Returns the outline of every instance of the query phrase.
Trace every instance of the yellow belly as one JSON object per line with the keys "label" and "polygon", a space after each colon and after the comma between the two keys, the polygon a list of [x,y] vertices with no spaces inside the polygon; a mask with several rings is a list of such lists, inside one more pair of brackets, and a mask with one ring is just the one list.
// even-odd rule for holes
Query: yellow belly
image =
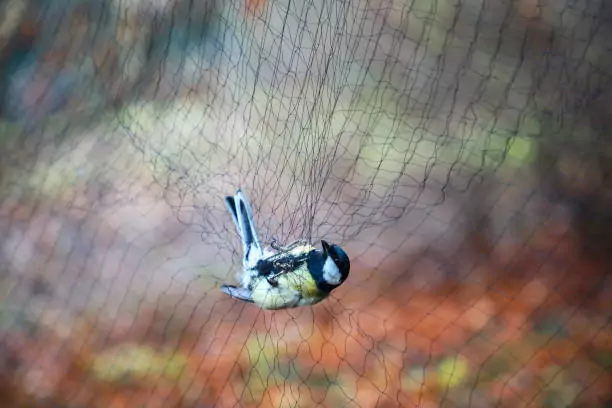
{"label": "yellow belly", "polygon": [[298,270],[278,277],[278,284],[275,288],[264,278],[260,278],[253,287],[252,292],[253,299],[261,308],[268,309],[281,309],[313,304],[317,303],[326,297],[326,293],[322,292],[318,289],[314,280],[304,267],[304,269]]}

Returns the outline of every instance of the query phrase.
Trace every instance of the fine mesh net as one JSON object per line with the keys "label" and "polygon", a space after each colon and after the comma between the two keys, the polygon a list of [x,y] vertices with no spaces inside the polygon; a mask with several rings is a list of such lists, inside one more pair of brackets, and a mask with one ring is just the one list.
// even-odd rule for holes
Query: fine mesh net
{"label": "fine mesh net", "polygon": [[[612,9],[605,0],[475,0],[245,1],[197,0],[4,0],[0,2],[0,401],[7,407],[607,407],[612,402],[612,288],[609,276],[612,223],[612,143],[609,139]],[[341,245],[352,259],[348,281],[316,306],[268,312],[222,294],[220,285],[236,284],[242,257],[239,238],[223,200],[240,187],[249,198],[262,242],[287,244],[303,238],[320,248],[320,239]]]}

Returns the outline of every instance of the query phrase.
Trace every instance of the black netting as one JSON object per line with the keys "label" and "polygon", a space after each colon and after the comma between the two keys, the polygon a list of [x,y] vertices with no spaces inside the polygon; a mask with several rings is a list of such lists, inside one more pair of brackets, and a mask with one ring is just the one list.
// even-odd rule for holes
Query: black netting
{"label": "black netting", "polygon": [[[15,407],[409,407],[606,407],[612,402],[612,295],[609,275],[612,226],[611,64],[612,8],[605,0],[409,0],[315,1],[267,0],[0,0],[0,406]],[[315,306],[268,312],[220,293],[221,284],[234,284],[241,265],[240,242],[222,198],[242,188],[252,204],[262,241],[288,243],[298,239],[339,243],[351,257],[351,276],[328,298]]]}

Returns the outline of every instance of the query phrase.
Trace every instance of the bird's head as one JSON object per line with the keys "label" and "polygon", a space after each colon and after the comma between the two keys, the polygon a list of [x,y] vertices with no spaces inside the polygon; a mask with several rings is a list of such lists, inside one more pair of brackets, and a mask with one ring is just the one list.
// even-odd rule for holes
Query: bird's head
{"label": "bird's head", "polygon": [[325,259],[323,267],[323,278],[326,284],[330,286],[331,289],[338,287],[347,279],[350,269],[350,261],[348,256],[344,250],[339,246],[334,244],[330,244],[323,240],[321,241]]}

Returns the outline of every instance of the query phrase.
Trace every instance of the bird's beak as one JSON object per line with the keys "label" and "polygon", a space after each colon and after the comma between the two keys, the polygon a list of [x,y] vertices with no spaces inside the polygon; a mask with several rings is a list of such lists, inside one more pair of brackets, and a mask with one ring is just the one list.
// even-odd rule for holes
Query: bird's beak
{"label": "bird's beak", "polygon": [[327,254],[329,251],[330,246],[325,240],[321,240],[321,243],[325,254]]}

